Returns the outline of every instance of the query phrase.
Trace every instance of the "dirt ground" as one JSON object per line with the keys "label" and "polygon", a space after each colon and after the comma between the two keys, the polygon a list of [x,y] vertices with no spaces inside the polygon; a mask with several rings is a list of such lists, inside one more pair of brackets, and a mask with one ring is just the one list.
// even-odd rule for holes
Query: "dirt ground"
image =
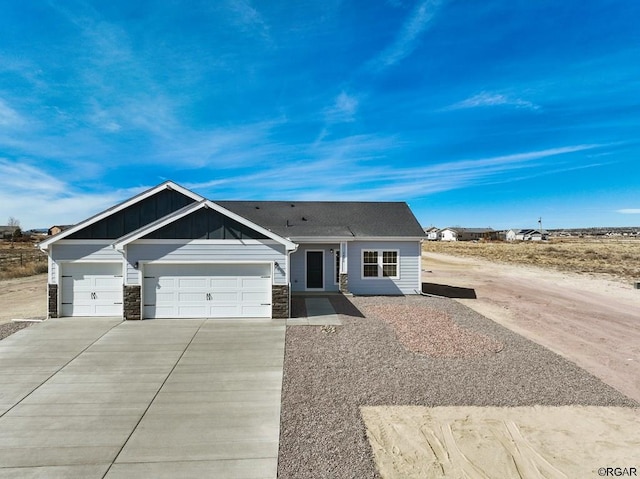
{"label": "dirt ground", "polygon": [[47,274],[21,278],[5,280],[0,280],[0,324],[9,322],[13,319],[42,319],[46,317],[47,299]]}
{"label": "dirt ground", "polygon": [[362,407],[362,413],[379,473],[385,479],[397,478],[410,479],[463,477],[480,479],[487,478],[568,478],[610,476],[636,476],[640,459],[640,432],[637,427],[638,411],[633,409],[608,407],[566,406],[555,407],[543,406],[506,408],[486,407],[436,407],[396,406],[392,407]]}
{"label": "dirt ground", "polygon": [[571,273],[563,273],[535,267],[500,264],[474,258],[452,256],[436,253],[423,253],[423,281],[473,290],[477,299],[457,298],[460,302],[504,326],[567,358],[632,399],[640,402],[640,290],[633,289],[632,285],[602,278]]}

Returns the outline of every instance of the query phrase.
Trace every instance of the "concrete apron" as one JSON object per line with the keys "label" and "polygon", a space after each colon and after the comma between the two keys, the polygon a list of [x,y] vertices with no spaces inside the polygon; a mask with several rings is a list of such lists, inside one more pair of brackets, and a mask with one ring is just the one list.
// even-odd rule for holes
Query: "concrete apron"
{"label": "concrete apron", "polygon": [[285,331],[284,321],[176,320],[124,322],[117,319],[91,318],[49,320],[21,331],[0,342],[0,477],[112,478],[145,477],[164,478],[215,477],[276,478],[277,471],[280,407]]}

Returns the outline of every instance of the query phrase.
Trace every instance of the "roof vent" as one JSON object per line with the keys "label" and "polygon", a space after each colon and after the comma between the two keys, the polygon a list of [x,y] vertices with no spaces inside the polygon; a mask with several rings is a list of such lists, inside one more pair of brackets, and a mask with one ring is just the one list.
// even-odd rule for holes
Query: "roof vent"
{"label": "roof vent", "polygon": [[306,217],[302,217],[302,221],[307,221],[307,218]]}
{"label": "roof vent", "polygon": [[257,210],[261,209],[259,208],[261,207],[256,205],[255,208]]}
{"label": "roof vent", "polygon": [[289,206],[294,207],[295,207],[295,204],[292,204]]}

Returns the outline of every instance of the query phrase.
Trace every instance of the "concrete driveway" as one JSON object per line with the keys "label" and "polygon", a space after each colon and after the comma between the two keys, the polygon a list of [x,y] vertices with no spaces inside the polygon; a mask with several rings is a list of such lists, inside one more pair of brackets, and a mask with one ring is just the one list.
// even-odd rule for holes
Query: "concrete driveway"
{"label": "concrete driveway", "polygon": [[233,478],[276,478],[277,472],[280,407],[285,330],[284,321],[165,320],[124,322],[118,319],[76,318],[48,320],[0,341],[0,478],[176,478],[228,477]]}

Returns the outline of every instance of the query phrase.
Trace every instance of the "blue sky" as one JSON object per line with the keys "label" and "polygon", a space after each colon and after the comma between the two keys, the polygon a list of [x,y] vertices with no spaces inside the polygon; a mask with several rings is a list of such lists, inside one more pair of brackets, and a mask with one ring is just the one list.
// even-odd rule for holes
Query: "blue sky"
{"label": "blue sky", "polygon": [[0,224],[13,215],[25,229],[77,222],[168,178],[211,199],[260,199],[408,201],[422,225],[508,228],[536,226],[540,216],[545,227],[640,226],[640,2],[595,0],[403,1],[249,1],[63,1],[0,1]]}

